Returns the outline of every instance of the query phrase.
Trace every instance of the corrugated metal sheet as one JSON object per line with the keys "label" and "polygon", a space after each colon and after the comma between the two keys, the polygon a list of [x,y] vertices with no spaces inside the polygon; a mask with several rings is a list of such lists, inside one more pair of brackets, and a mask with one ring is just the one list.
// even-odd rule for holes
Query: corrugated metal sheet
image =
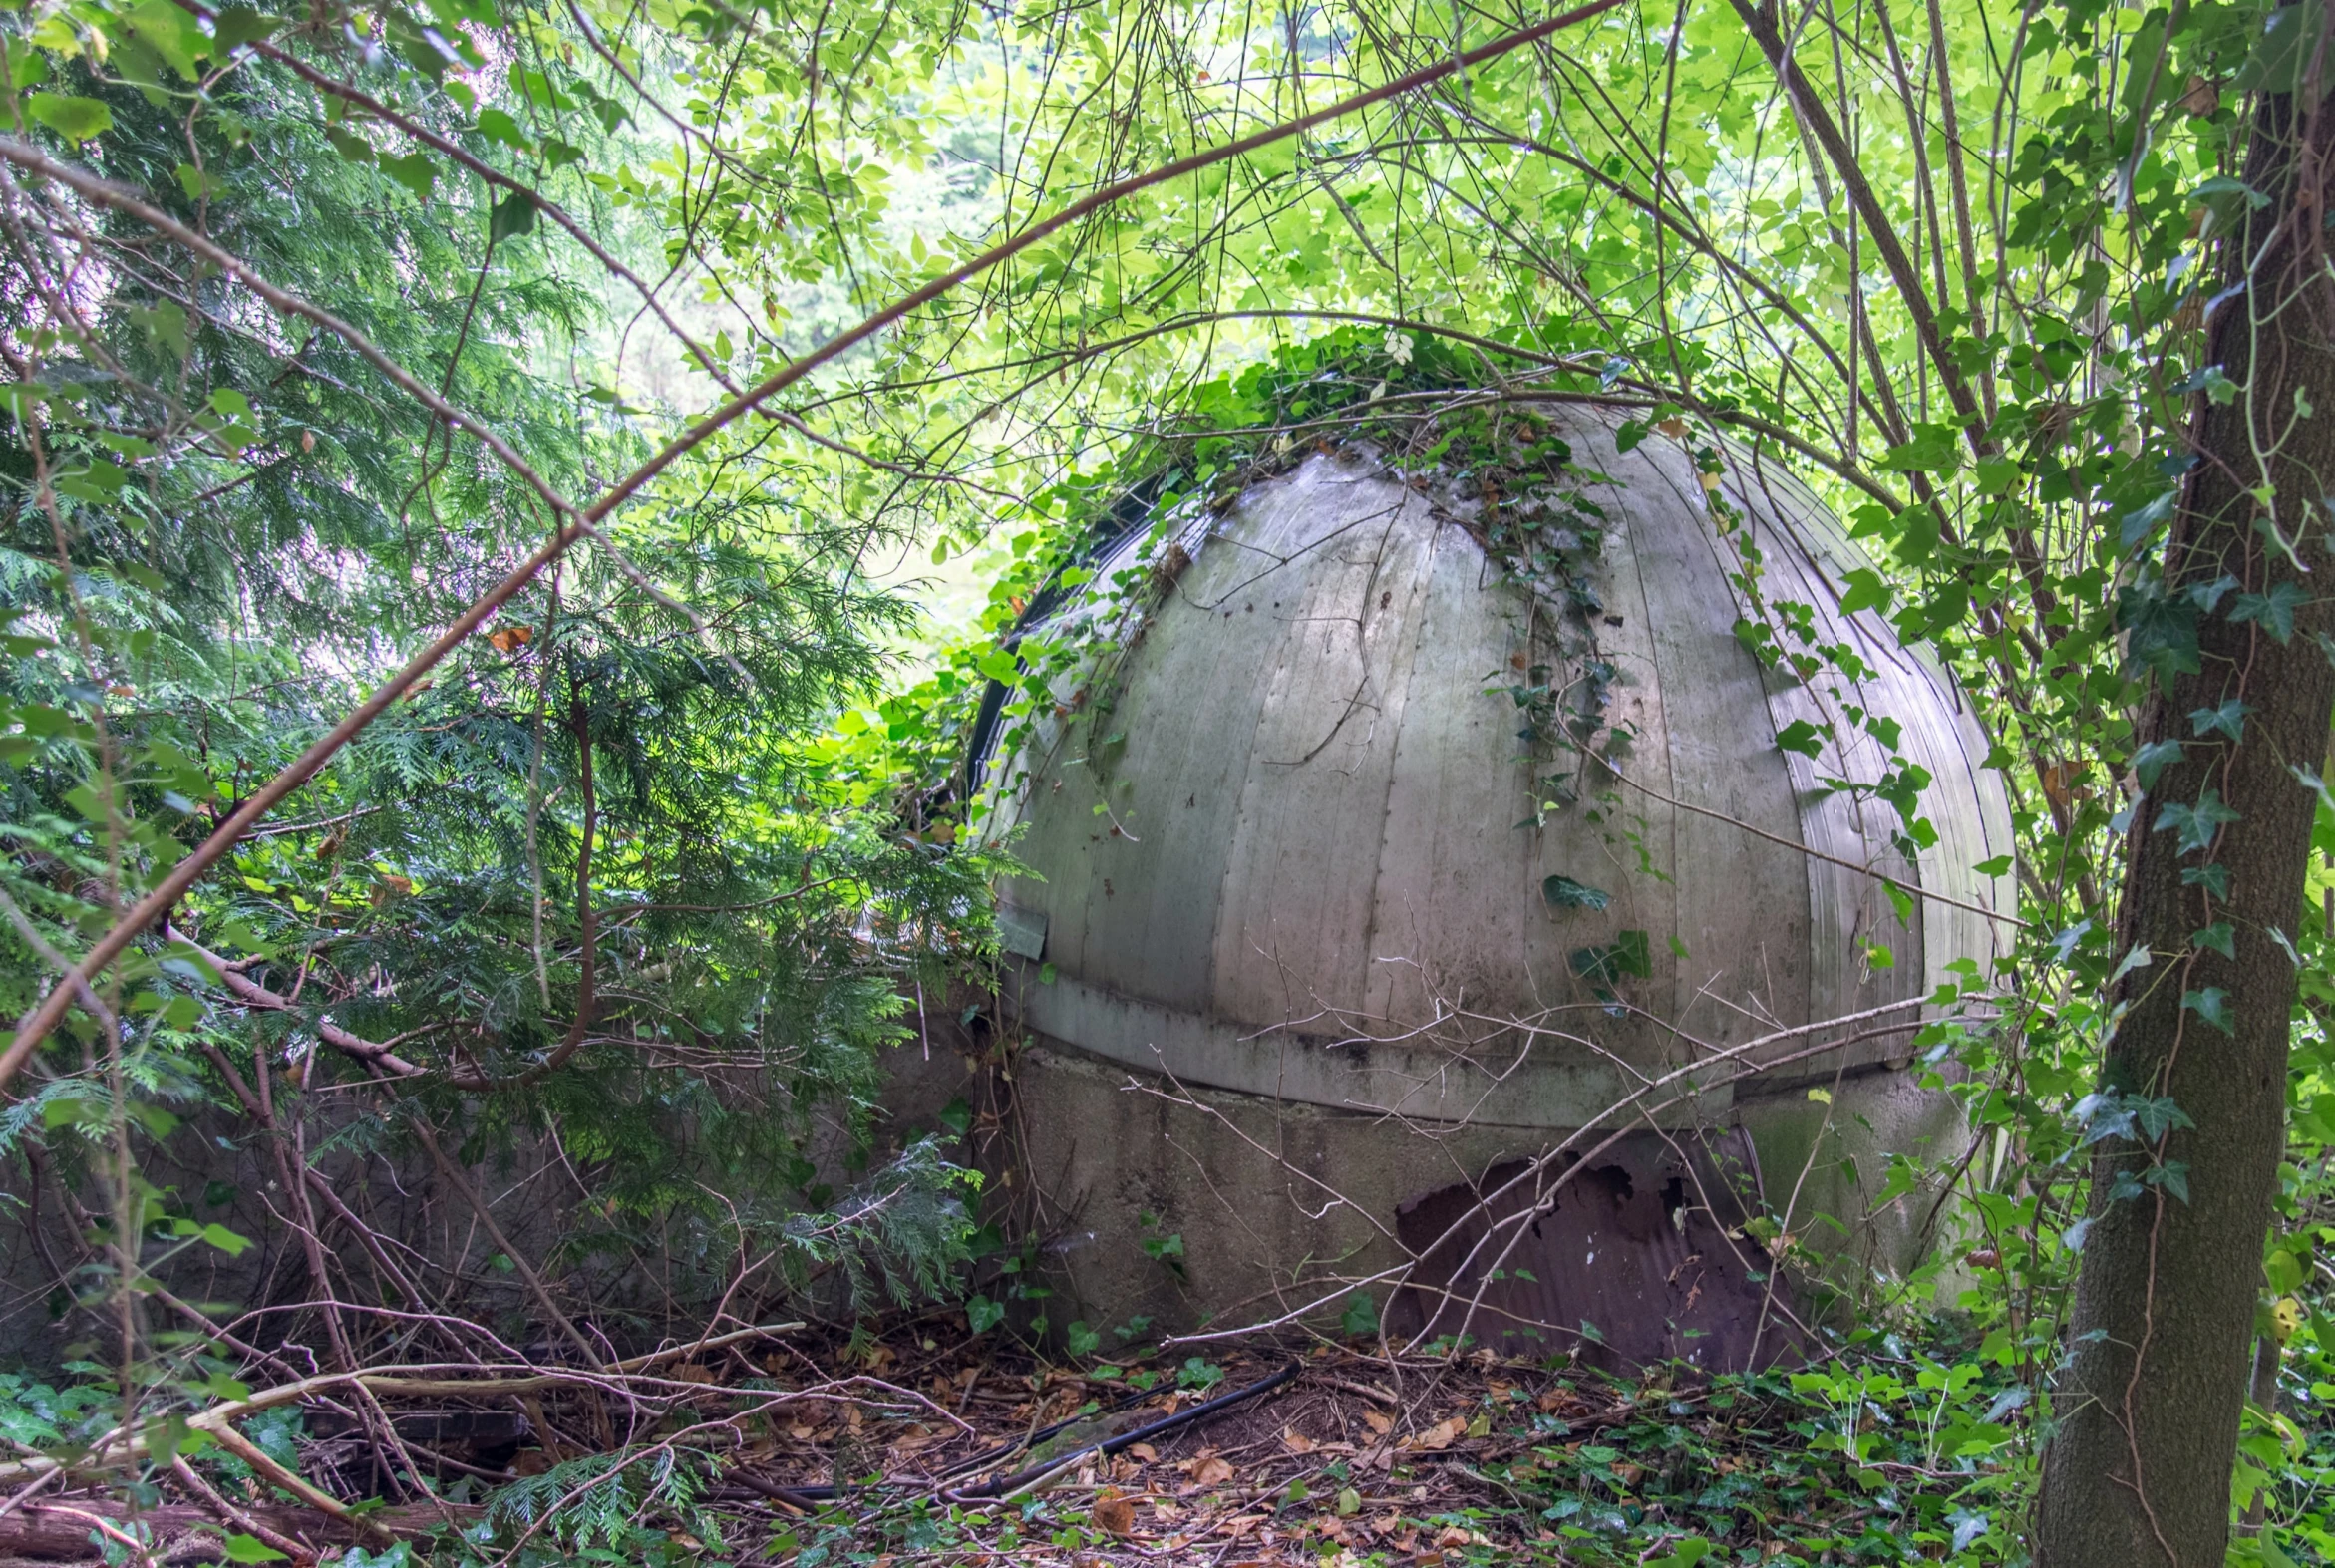
{"label": "corrugated metal sheet", "polygon": [[1495,1166],[1481,1180],[1438,1188],[1404,1203],[1396,1213],[1399,1240],[1420,1262],[1390,1311],[1390,1326],[1402,1334],[1469,1335],[1476,1343],[1509,1355],[1571,1351],[1620,1371],[1677,1359],[1709,1370],[1737,1370],[1782,1360],[1801,1346],[1781,1281],[1770,1282],[1770,1260],[1756,1241],[1731,1234],[1751,1209],[1758,1176],[1749,1139],[1738,1130],[1702,1139],[1630,1134],[1566,1170],[1538,1175],[1521,1159]]}

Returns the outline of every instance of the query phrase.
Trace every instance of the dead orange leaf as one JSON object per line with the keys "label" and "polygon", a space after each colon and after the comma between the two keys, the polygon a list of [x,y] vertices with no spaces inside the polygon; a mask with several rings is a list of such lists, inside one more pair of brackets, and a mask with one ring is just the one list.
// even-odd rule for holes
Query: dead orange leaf
{"label": "dead orange leaf", "polygon": [[1158,1452],[1152,1444],[1144,1442],[1131,1443],[1126,1450],[1127,1454],[1145,1463],[1154,1463],[1158,1461]]}
{"label": "dead orange leaf", "polygon": [[1233,1478],[1235,1471],[1227,1461],[1215,1455],[1207,1455],[1193,1461],[1189,1474],[1194,1484],[1203,1487],[1221,1484]]}
{"label": "dead orange leaf", "polygon": [[1135,1525],[1134,1501],[1114,1487],[1106,1487],[1097,1497],[1090,1511],[1090,1517],[1094,1524],[1116,1536],[1125,1537],[1133,1533]]}
{"label": "dead orange leaf", "polygon": [[1393,1429],[1393,1417],[1375,1410],[1369,1410],[1362,1412],[1362,1418],[1365,1424],[1369,1426],[1374,1433],[1383,1436]]}
{"label": "dead orange leaf", "polygon": [[1447,1448],[1465,1432],[1467,1423],[1464,1417],[1454,1416],[1438,1423],[1418,1435],[1413,1445],[1418,1448],[1439,1451]]}
{"label": "dead orange leaf", "polygon": [[1295,1431],[1293,1427],[1285,1426],[1282,1436],[1282,1443],[1290,1453],[1303,1454],[1313,1452],[1317,1446],[1316,1442]]}

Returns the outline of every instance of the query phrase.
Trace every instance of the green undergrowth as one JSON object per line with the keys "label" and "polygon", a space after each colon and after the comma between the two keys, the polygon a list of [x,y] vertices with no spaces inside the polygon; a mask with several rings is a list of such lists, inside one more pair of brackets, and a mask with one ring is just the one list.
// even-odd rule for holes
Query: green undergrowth
{"label": "green undergrowth", "polygon": [[[733,1448],[709,1425],[578,1458],[500,1485],[463,1478],[445,1489],[448,1500],[478,1506],[462,1528],[342,1559],[343,1568],[544,1568],[561,1563],[676,1565],[710,1560],[790,1564],[801,1568],[1005,1559],[1036,1564],[1207,1560],[1229,1544],[1238,1560],[1351,1568],[1412,1563],[1592,1565],[2025,1563],[2024,1525],[2047,1416],[1999,1340],[1971,1341],[1935,1324],[1922,1340],[1868,1330],[1810,1367],[1704,1379],[1681,1367],[1630,1380],[1579,1367],[1463,1358],[1438,1378],[1409,1367],[1403,1387],[1427,1391],[1377,1456],[1363,1443],[1273,1441],[1285,1411],[1317,1429],[1360,1431],[1360,1405],[1333,1420],[1318,1403],[1257,1406],[1243,1434],[1197,1428],[1151,1463],[1003,1503],[952,1504],[878,1474],[837,1471],[847,1495],[798,1519],[724,1488]],[[2315,1313],[2296,1327],[2283,1360],[2278,1414],[2252,1409],[2239,1466],[2232,1564],[2277,1567],[2330,1560],[2335,1392]],[[63,1387],[0,1376],[0,1435],[18,1449],[62,1455],[95,1439],[119,1412],[118,1397],[93,1365]],[[177,1450],[239,1501],[284,1501],[232,1455],[190,1432]],[[1086,1373],[1092,1411],[1124,1386],[1191,1383],[1169,1355],[1159,1366],[1099,1364]],[[304,1440],[298,1411],[286,1408],[247,1424],[247,1433],[281,1463],[296,1466]],[[1256,1448],[1228,1472],[1191,1468],[1218,1440]],[[156,1502],[159,1472],[129,1486]]]}

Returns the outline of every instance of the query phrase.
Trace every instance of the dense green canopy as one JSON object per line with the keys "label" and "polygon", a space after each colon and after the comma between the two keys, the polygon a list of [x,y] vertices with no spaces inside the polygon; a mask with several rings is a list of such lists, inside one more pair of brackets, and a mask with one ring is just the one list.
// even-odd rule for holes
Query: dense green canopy
{"label": "dense green canopy", "polygon": [[[308,1124],[334,1147],[412,1160],[433,1126],[473,1165],[550,1145],[595,1197],[556,1265],[656,1263],[671,1303],[719,1298],[742,1258],[776,1258],[757,1300],[840,1266],[858,1304],[1002,1288],[959,1134],[873,1119],[878,1052],[978,992],[995,954],[964,735],[993,680],[1017,724],[1072,650],[1004,640],[1136,482],[1168,500],[1233,485],[1254,462],[1409,416],[1527,398],[1596,402],[1715,469],[1730,441],[1818,484],[1884,565],[1850,578],[1847,601],[1942,649],[1990,726],[2018,806],[2024,935],[2001,974],[1973,975],[1920,1045],[1982,1134],[1959,1171],[1976,1266],[1945,1294],[1982,1363],[2041,1396],[2059,1364],[2098,1147],[2146,1149],[2124,1199],[2187,1201],[2172,1098],[2097,1077],[2134,973],[2268,940],[2296,974],[2286,1156],[2260,1306],[2296,1399],[2335,1369],[2314,1280],[2335,1114],[2324,872],[2292,924],[2207,922],[2175,953],[2116,934],[2132,811],[2185,749],[2242,740],[2248,706],[2199,708],[2181,736],[2137,729],[2148,694],[2199,670],[2200,626],[2321,644],[2302,577],[2167,575],[2197,415],[2240,391],[2206,349],[2210,314],[2233,306],[2223,239],[2260,220],[2258,106],[2310,101],[2320,11],[2253,0],[1612,5],[1512,44],[1543,12],[1351,0],[1301,7],[435,0],[266,12],[201,0],[12,0],[0,14],[0,954],[7,1013],[35,1018],[0,1126],[11,1169],[52,1171],[102,1223],[62,1273],[77,1335],[122,1387],[200,1405],[201,1344],[142,1289],[138,1237],[203,1238],[208,1211],[139,1172],[192,1127],[260,1154]],[[2277,1471],[2259,1557],[2335,1551],[2317,1478],[2328,1431],[2309,1403],[2250,1415],[2237,1506]],[[1784,678],[1821,686],[1843,669],[1720,505],[1753,648]],[[2322,558],[2328,503],[2266,477],[2311,408],[2298,392],[2290,430],[2257,433],[2251,528],[2271,565]],[[164,879],[273,778],[329,737],[323,757],[182,890]],[[2211,897],[2229,805],[2211,789],[2159,810]],[[1996,1409],[1966,1453],[2029,1474],[2040,1401]],[[1937,1305],[1934,1274],[1852,1282],[1875,1326]],[[159,886],[169,908],[124,928],[88,992],[61,977]],[[1898,758],[1875,784],[1919,840],[1921,780]],[[1890,717],[1844,710],[1810,755],[1859,732],[1895,752]],[[2201,984],[2178,1005],[2210,1042],[2235,999]],[[1997,1509],[1953,1548],[2013,1554],[2018,1523]],[[498,593],[451,652],[407,666]],[[351,735],[334,728],[380,691],[395,697]],[[2324,800],[2317,755],[2281,759]]]}

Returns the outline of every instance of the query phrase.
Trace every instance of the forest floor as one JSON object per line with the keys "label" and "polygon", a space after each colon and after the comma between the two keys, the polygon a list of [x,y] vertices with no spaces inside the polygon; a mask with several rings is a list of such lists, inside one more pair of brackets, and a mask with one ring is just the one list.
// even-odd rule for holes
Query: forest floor
{"label": "forest floor", "polygon": [[[408,1459],[437,1468],[436,1499],[394,1502],[369,1517],[405,1539],[341,1552],[351,1568],[422,1562],[524,1568],[550,1563],[1026,1564],[1065,1568],[1175,1562],[1212,1567],[1580,1562],[1688,1568],[1701,1561],[1898,1562],[1978,1554],[2010,1537],[1999,1504],[2015,1482],[1973,1378],[1942,1388],[1935,1363],[1877,1357],[1740,1378],[1618,1377],[1553,1360],[1390,1359],[1355,1343],[1235,1341],[1197,1355],[1075,1367],[1047,1363],[999,1335],[935,1337],[927,1323],[888,1338],[734,1345],[655,1369],[622,1443],[588,1440],[615,1427],[570,1398],[509,1445],[408,1442]],[[257,1528],[288,1557],[331,1560],[350,1529],[213,1464],[211,1506],[165,1471],[142,1494],[62,1487],[0,1505],[0,1562],[127,1561],[126,1541],[144,1538],[156,1562],[217,1561],[222,1537]],[[355,1435],[322,1436],[287,1417],[274,1439],[303,1475],[351,1497]],[[399,1431],[459,1431],[455,1416],[520,1402],[442,1398],[384,1402]],[[245,1534],[235,1562],[274,1549]]]}

